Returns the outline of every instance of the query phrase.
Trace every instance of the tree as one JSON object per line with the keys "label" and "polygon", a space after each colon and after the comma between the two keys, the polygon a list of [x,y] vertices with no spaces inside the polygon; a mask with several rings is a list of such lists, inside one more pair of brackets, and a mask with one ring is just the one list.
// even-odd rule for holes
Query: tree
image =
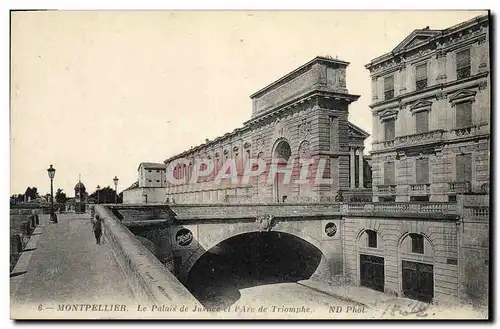
{"label": "tree", "polygon": [[36,187],[30,188],[32,187],[29,187],[26,189],[25,196],[26,201],[32,200],[36,200],[39,196],[38,192]]}
{"label": "tree", "polygon": [[67,197],[63,190],[61,189],[57,189],[55,197],[56,202],[60,204],[65,204],[67,201]]}
{"label": "tree", "polygon": [[[92,198],[99,201],[99,203],[115,203],[115,196],[116,194],[114,189],[109,186],[103,188],[98,191],[94,191],[93,193],[89,195],[89,198]],[[116,201],[121,204],[122,196],[121,198],[119,194]]]}

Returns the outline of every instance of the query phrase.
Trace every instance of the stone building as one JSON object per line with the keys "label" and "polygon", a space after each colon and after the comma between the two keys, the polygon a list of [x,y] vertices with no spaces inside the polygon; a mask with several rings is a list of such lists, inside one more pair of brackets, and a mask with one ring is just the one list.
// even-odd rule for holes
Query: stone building
{"label": "stone building", "polygon": [[390,52],[374,59],[366,67],[371,73],[372,85],[373,148],[372,152],[373,180],[373,201],[422,201],[455,202],[458,194],[482,192],[489,183],[490,115],[490,77],[488,16],[482,16],[444,30],[420,29],[415,30]]}
{"label": "stone building", "polygon": [[[376,217],[365,210],[365,216],[347,216],[344,225],[344,262],[346,278],[349,282],[400,296],[438,303],[459,302],[486,303],[488,298],[489,211],[490,95],[489,26],[488,16],[481,16],[444,30],[416,29],[390,52],[374,59],[366,66],[372,77],[373,150],[372,155],[374,204],[365,206],[386,209],[387,214]],[[444,206],[455,215],[430,215],[434,210]],[[420,215],[401,215],[413,207],[419,207]]]}
{"label": "stone building", "polygon": [[75,212],[85,212],[85,206],[88,200],[88,193],[86,192],[86,188],[84,184],[83,184],[80,179],[79,182],[75,185],[74,189],[75,193],[74,202],[74,206]]}
{"label": "stone building", "polygon": [[[363,160],[364,140],[370,135],[348,121],[349,104],[360,97],[349,93],[346,86],[346,69],[348,62],[325,57],[317,57],[250,96],[253,104],[252,117],[240,128],[165,160],[167,175],[184,180],[179,183],[172,183],[167,179],[166,197],[169,203],[212,203],[227,202],[231,203],[252,202],[314,202],[333,201],[339,190],[363,190]],[[277,158],[293,165],[289,184],[284,180],[285,173],[279,173],[270,179],[272,165]],[[233,161],[240,181],[236,182],[229,179],[216,180],[218,173],[227,169],[224,164]],[[249,159],[264,160],[266,169],[260,175],[253,177],[245,169]],[[205,159],[215,169],[207,176],[199,177],[199,172],[203,170],[196,159]],[[310,161],[311,165],[304,169],[303,161]],[[306,180],[302,179],[301,172],[307,172]],[[322,180],[314,179],[321,176]]]}
{"label": "stone building", "polygon": [[142,162],[137,169],[138,173],[138,181],[133,184],[130,187],[123,191],[123,203],[165,203],[166,173],[166,166],[162,163]]}

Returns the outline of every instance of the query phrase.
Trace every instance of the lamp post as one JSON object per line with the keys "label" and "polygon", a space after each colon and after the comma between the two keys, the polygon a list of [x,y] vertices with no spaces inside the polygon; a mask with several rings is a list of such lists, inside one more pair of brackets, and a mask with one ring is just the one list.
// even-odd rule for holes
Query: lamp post
{"label": "lamp post", "polygon": [[57,218],[54,212],[53,195],[53,180],[55,176],[56,169],[54,168],[53,167],[52,163],[48,169],[47,168],[48,175],[50,179],[51,185],[50,189],[51,201],[51,205],[50,222],[53,223],[57,223]]}
{"label": "lamp post", "polygon": [[99,199],[100,186],[98,184],[96,188],[97,199],[97,203],[98,205],[100,200]]}
{"label": "lamp post", "polygon": [[117,186],[119,178],[118,180],[117,176],[115,176],[113,180],[114,181],[115,189],[115,204],[117,204]]}

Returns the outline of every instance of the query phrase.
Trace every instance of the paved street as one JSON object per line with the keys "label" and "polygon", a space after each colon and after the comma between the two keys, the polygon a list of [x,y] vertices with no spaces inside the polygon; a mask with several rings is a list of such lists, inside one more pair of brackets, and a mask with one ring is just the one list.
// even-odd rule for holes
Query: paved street
{"label": "paved street", "polygon": [[113,257],[110,250],[105,244],[97,245],[94,238],[88,214],[58,214],[59,224],[48,224],[48,216],[42,216],[39,228],[41,234],[31,237],[38,240],[34,250],[24,252],[24,259],[18,263],[11,278],[11,296],[12,306],[45,304],[52,305],[63,303],[82,303],[99,300],[100,303],[130,301],[133,295],[128,286],[120,268]]}

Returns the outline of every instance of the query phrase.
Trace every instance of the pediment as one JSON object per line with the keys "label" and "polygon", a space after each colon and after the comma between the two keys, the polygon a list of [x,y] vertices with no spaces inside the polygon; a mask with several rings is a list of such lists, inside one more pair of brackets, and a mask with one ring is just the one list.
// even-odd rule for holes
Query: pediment
{"label": "pediment", "polygon": [[414,110],[426,108],[430,108],[432,106],[432,102],[425,100],[420,100],[414,103],[410,106],[410,110]]}
{"label": "pediment", "polygon": [[365,139],[371,135],[359,127],[349,122],[348,125],[348,136],[351,138],[360,138]]}
{"label": "pediment", "polygon": [[462,100],[474,99],[476,95],[477,92],[472,90],[463,89],[456,92],[449,97],[449,101],[452,102],[454,102]]}
{"label": "pediment", "polygon": [[409,35],[400,43],[395,47],[393,51],[396,52],[404,49],[408,49],[418,45],[426,42],[432,37],[440,34],[442,32],[439,30],[419,29],[415,30]]}
{"label": "pediment", "polygon": [[379,113],[379,117],[382,118],[388,117],[395,116],[398,114],[398,111],[394,109],[389,109],[382,111]]}

